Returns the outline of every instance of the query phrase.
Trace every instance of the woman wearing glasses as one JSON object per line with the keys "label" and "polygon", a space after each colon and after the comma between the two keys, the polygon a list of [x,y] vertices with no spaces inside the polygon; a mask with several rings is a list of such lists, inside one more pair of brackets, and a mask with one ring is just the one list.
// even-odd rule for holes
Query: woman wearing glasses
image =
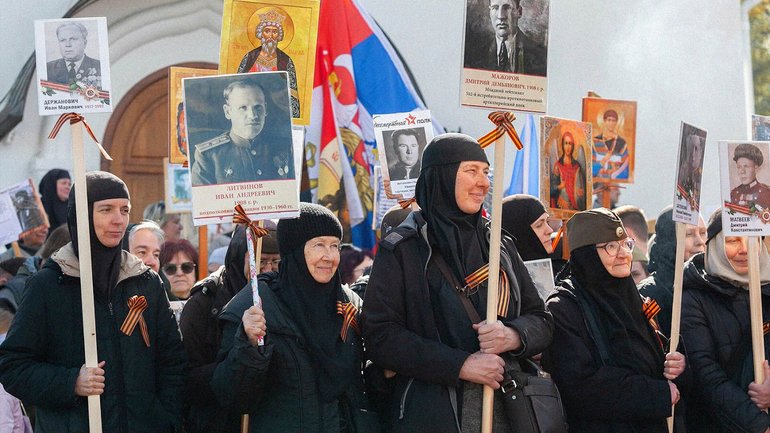
{"label": "woman wearing glasses", "polygon": [[[720,208],[708,220],[706,251],[693,256],[684,268],[682,319],[681,330],[683,342],[687,345],[688,360],[692,367],[694,379],[693,391],[688,396],[688,430],[700,433],[747,432],[770,432],[770,416],[765,412],[770,405],[770,368],[765,360],[764,369],[765,382],[761,384],[754,383],[751,343],[748,284],[749,279],[748,258],[748,238],[724,235]],[[763,316],[766,321],[770,315],[770,257],[765,247],[760,244],[759,270],[762,287]],[[765,359],[770,345],[765,328]]]}
{"label": "woman wearing glasses", "polygon": [[198,265],[198,253],[189,241],[183,239],[174,241],[167,241],[162,245],[159,259],[161,264],[161,269],[170,282],[169,295],[170,300],[184,300],[189,298],[191,290],[196,281],[196,269]]}
{"label": "woman wearing glasses", "polygon": [[667,433],[666,418],[671,415],[672,407],[679,399],[679,391],[674,381],[685,369],[685,357],[677,352],[664,354],[662,339],[656,332],[656,324],[645,315],[646,308],[630,275],[632,253],[634,242],[628,235],[618,216],[610,210],[601,208],[577,213],[567,224],[567,234],[571,257],[562,274],[564,278],[546,304],[553,315],[556,326],[553,343],[543,356],[543,365],[552,375],[561,392],[571,432],[599,433],[608,432]]}

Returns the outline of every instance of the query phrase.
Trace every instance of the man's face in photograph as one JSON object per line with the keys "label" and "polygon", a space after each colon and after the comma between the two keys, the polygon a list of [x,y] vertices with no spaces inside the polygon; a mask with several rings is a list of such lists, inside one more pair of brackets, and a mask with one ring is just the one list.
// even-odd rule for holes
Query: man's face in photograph
{"label": "man's face in photograph", "polygon": [[224,106],[225,117],[231,120],[232,126],[231,131],[241,137],[250,140],[256,137],[263,130],[266,114],[266,106],[265,97],[261,89],[254,87],[236,87],[230,92],[229,97]]}
{"label": "man's face in photograph", "polygon": [[80,30],[74,26],[65,26],[58,29],[57,36],[62,57],[67,61],[80,61],[84,56],[84,52],[86,45],[86,40]]}
{"label": "man's face in photograph", "polygon": [[419,144],[416,136],[412,135],[400,135],[397,139],[396,148],[398,159],[404,164],[409,167],[413,166],[418,162],[419,156]]}
{"label": "man's face in photograph", "polygon": [[493,28],[497,37],[505,39],[516,31],[518,24],[518,20],[521,16],[521,9],[515,0],[490,0],[489,9],[490,17]]}
{"label": "man's face in photograph", "polygon": [[741,184],[746,185],[750,184],[756,180],[756,173],[757,167],[754,161],[747,158],[739,158],[736,162],[737,171]]}

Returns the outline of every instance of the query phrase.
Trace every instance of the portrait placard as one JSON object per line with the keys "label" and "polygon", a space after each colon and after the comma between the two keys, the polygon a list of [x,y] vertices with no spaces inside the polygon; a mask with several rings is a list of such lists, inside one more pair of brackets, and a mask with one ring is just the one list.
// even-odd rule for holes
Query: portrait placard
{"label": "portrait placard", "polygon": [[525,261],[524,264],[541,298],[545,301],[555,289],[555,286],[552,269],[552,263],[550,259],[539,259],[537,260]]}
{"label": "portrait placard", "polygon": [[770,235],[770,171],[768,161],[770,154],[770,142],[748,141],[744,142],[730,141],[721,141],[719,145],[720,171],[720,190],[723,203],[722,222],[723,231],[726,236],[765,236]]}
{"label": "portrait placard", "polygon": [[751,127],[752,134],[751,139],[754,141],[770,141],[770,116],[765,116],[754,114],[752,114],[752,129]]}
{"label": "portrait placard", "polygon": [[250,216],[256,219],[286,218],[298,215],[298,179],[295,168],[287,72],[263,72],[188,78],[183,79],[183,101],[185,105],[185,117],[190,153],[189,169],[191,174],[193,210],[194,225],[212,224],[232,221],[233,207],[240,203]]}
{"label": "portrait placard", "polygon": [[184,115],[184,105],[182,99],[182,78],[217,75],[217,70],[211,69],[190,68],[182,67],[169,67],[169,89],[168,93],[169,103],[169,162],[173,164],[184,164],[188,162],[188,151],[187,134],[185,128]]}
{"label": "portrait placard", "polygon": [[34,229],[41,226],[49,226],[48,219],[41,200],[31,178],[21,182],[0,190],[0,244],[6,244],[18,240],[21,236]]}
{"label": "portrait placard", "polygon": [[388,210],[399,203],[397,199],[388,198],[385,189],[380,165],[375,165],[373,175],[374,176],[373,180],[375,187],[373,208],[372,229],[376,230],[380,229],[384,217]]}
{"label": "portrait placard", "polygon": [[192,188],[189,169],[181,164],[175,164],[169,163],[168,158],[164,158],[165,197],[166,213],[190,213],[192,210]]}
{"label": "portrait placard", "polygon": [[676,185],[673,202],[673,220],[679,222],[697,226],[700,218],[700,202],[701,184],[706,138],[707,132],[692,125],[682,122],[680,133],[680,143],[678,157]]}
{"label": "portrait placard", "polygon": [[541,199],[550,210],[552,216],[562,220],[566,220],[576,213],[590,208],[590,201],[592,197],[592,175],[589,166],[592,142],[592,127],[590,123],[544,116],[541,119],[541,171],[540,194]]}
{"label": "portrait placard", "polygon": [[549,0],[466,0],[463,64],[461,84],[461,105],[481,108],[545,113],[547,98],[547,67],[549,12]]}
{"label": "portrait placard", "polygon": [[582,121],[591,123],[593,127],[593,164],[592,173],[594,182],[633,183],[635,154],[636,112],[637,103],[633,101],[612,100],[596,98],[583,98]]}
{"label": "portrait placard", "polygon": [[307,126],[310,122],[310,114],[315,66],[320,0],[225,0],[224,5],[220,52],[219,73],[226,74],[256,72],[283,71],[287,72],[290,92],[291,112],[295,124]]}
{"label": "portrait placard", "polygon": [[81,113],[112,112],[107,22],[105,17],[73,18],[35,21],[35,39],[39,114],[43,116],[74,112]]}
{"label": "portrait placard", "polygon": [[388,198],[408,199],[413,197],[417,179],[420,173],[421,157],[427,144],[433,139],[433,132],[430,111],[424,110],[406,113],[382,114],[373,116],[374,129],[383,181]]}

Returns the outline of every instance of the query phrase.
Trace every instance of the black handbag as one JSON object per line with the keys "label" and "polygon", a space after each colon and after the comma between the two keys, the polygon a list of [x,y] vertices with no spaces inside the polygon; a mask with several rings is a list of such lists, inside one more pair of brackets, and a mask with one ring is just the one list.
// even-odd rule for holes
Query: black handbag
{"label": "black handbag", "polygon": [[[550,375],[540,368],[538,364],[528,358],[519,360],[509,353],[504,353],[500,355],[505,362],[504,380],[501,384],[501,388],[496,392],[498,398],[502,398],[505,415],[512,430],[517,433],[567,433],[568,428],[561,398],[557,388]],[[443,275],[455,286],[456,292],[473,324],[481,322],[481,318],[441,256],[436,254],[435,261]]]}

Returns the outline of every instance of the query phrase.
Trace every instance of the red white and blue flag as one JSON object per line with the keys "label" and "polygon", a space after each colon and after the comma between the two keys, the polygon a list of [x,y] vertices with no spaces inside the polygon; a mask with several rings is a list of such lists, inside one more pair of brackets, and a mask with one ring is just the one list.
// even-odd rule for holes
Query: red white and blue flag
{"label": "red white and blue flag", "polygon": [[[375,158],[373,152],[376,146],[372,118],[372,114],[386,114],[426,109],[395,50],[382,31],[356,0],[322,0],[320,8],[316,64],[310,125],[306,134],[305,155],[313,201],[325,205],[350,223],[353,243],[363,248],[372,248],[375,242],[371,226],[374,193],[371,181]],[[434,120],[434,128],[442,131]]]}

